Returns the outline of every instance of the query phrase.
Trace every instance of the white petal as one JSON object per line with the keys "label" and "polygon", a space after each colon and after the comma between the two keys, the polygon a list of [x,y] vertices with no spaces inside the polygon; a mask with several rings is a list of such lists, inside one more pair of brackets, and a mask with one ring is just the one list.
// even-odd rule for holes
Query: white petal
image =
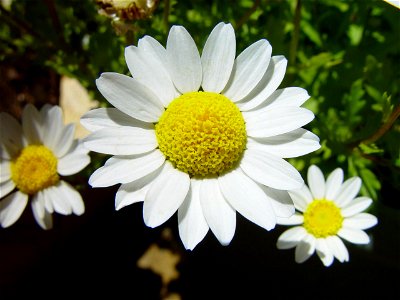
{"label": "white petal", "polygon": [[289,217],[277,217],[277,224],[282,225],[298,225],[303,224],[304,220],[304,218],[302,214],[296,213]]}
{"label": "white petal", "polygon": [[300,241],[295,250],[295,261],[298,263],[302,263],[305,261],[314,253],[315,249],[315,245],[316,241],[314,237],[309,234],[306,234],[306,235],[302,241]]}
{"label": "white petal", "polygon": [[33,215],[36,221],[42,229],[43,229],[47,230],[52,228],[53,227],[52,216],[49,212],[44,209],[44,204],[45,200],[44,199],[43,194],[40,190],[34,197],[31,203]]}
{"label": "white petal", "polygon": [[171,77],[176,87],[182,94],[187,92],[198,91],[202,80],[202,69],[200,56],[196,45],[193,39],[184,27],[180,26],[172,26],[168,36],[166,49],[167,53],[166,57]]}
{"label": "white petal", "polygon": [[318,255],[322,262],[323,262],[324,266],[328,267],[329,266],[333,263],[334,257],[326,242],[326,240],[322,238],[318,238],[316,241],[316,250]]}
{"label": "white petal", "polygon": [[236,212],[228,202],[224,198],[222,194],[218,183],[218,179],[214,178],[207,178],[202,180],[200,188],[200,202],[204,216],[211,230],[222,245],[228,245],[231,241],[234,235],[236,227]]}
{"label": "white petal", "polygon": [[55,211],[54,210],[50,195],[50,194],[46,192],[47,193],[43,192],[46,190],[42,190],[44,191],[41,191],[43,199],[44,197],[44,202],[45,210],[51,214]]}
{"label": "white petal", "polygon": [[295,106],[299,107],[300,106],[310,98],[310,96],[306,90],[302,88],[298,87],[286,87],[288,88],[279,89],[274,92],[267,100],[265,104],[269,103],[268,104],[270,107],[274,105],[287,106]]}
{"label": "white petal", "polygon": [[311,122],[314,118],[314,114],[305,108],[289,106],[277,106],[267,110],[246,112],[242,113],[246,123],[246,130],[249,137],[268,137],[275,136],[289,132],[299,128]]}
{"label": "white petal", "polygon": [[218,178],[219,185],[223,195],[233,208],[237,210],[242,215],[249,220],[262,227],[268,230],[274,229],[276,222],[275,213],[271,204],[271,200],[263,190],[252,180],[248,177],[239,169],[235,169],[230,172],[223,175]]}
{"label": "white petal", "polygon": [[272,137],[262,138],[253,138],[249,137],[247,141],[247,148],[252,149],[262,149],[262,150],[275,155],[282,158],[289,158],[298,157],[312,152],[320,148],[319,139],[316,135],[302,128],[300,128],[293,131],[280,135]]}
{"label": "white petal", "polygon": [[54,107],[58,107],[59,106],[55,105],[54,106],[48,103],[46,103],[46,104],[42,106],[42,107],[39,111],[40,117],[42,121],[43,124],[45,124],[45,120],[44,120],[48,115],[50,110]]}
{"label": "white petal", "polygon": [[15,188],[15,184],[13,180],[11,179],[9,179],[9,180],[1,182],[0,185],[0,198],[2,198],[4,197],[8,194]]}
{"label": "white petal", "polygon": [[289,249],[295,247],[300,241],[304,239],[307,234],[307,232],[304,228],[300,226],[296,226],[285,231],[280,235],[277,241],[277,248],[280,249]]}
{"label": "white petal", "polygon": [[75,124],[70,124],[66,126],[63,129],[59,138],[56,142],[56,144],[53,149],[54,154],[59,158],[65,155],[70,149],[73,144],[74,140],[75,128]]}
{"label": "white petal", "polygon": [[144,51],[148,53],[151,53],[152,57],[163,63],[165,69],[167,70],[166,54],[166,50],[157,40],[150,36],[146,36],[145,36],[138,41],[138,47]]}
{"label": "white petal", "polygon": [[7,113],[0,112],[0,128],[8,130],[2,130],[0,137],[0,144],[4,145],[4,149],[2,146],[1,157],[8,159],[13,158],[19,153],[23,146],[23,134],[21,126],[16,119]]}
{"label": "white petal", "polygon": [[58,106],[45,106],[41,109],[40,113],[42,116],[43,123],[42,138],[43,142],[47,147],[53,151],[57,147],[63,131],[64,127],[62,112],[61,108]]}
{"label": "white petal", "polygon": [[68,154],[58,160],[57,167],[57,171],[60,175],[67,176],[72,175],[77,173],[86,167],[90,162],[90,157],[87,153],[88,151],[79,140],[75,140]]}
{"label": "white petal", "polygon": [[72,209],[72,212],[76,215],[80,216],[81,215],[85,212],[85,208],[83,200],[79,192],[68,183],[64,181],[60,181],[60,185],[59,186],[65,198],[69,203]]}
{"label": "white petal", "polygon": [[99,90],[106,99],[114,106],[126,114],[132,117],[145,122],[157,122],[164,110],[163,105],[155,94],[145,86],[132,78],[118,73],[104,73],[96,80],[96,84]]}
{"label": "white petal", "polygon": [[44,202],[43,192],[41,191],[40,191],[34,195],[32,200],[31,203],[31,207],[33,212],[35,216],[35,218],[42,219],[44,218],[45,211]]}
{"label": "white petal", "polygon": [[153,129],[154,127],[152,123],[148,123],[135,119],[128,115],[115,108],[99,108],[90,111],[81,117],[80,123],[87,129],[92,132],[101,129],[109,127],[120,127],[124,126],[135,127],[139,127],[145,129]]}
{"label": "white petal", "polygon": [[202,86],[204,91],[219,93],[224,89],[230,77],[235,59],[236,49],[235,33],[231,24],[225,24],[221,22],[213,29],[204,46],[201,59],[203,74]]}
{"label": "white petal", "polygon": [[[174,94],[172,98],[168,100],[171,94],[165,95],[161,100],[166,108],[171,101],[180,95],[180,94],[176,89],[172,82],[172,79],[168,69],[167,57],[166,50],[157,40],[149,36],[144,36],[143,38],[139,39],[138,46],[144,52],[152,55],[154,59],[157,59],[161,63],[160,68],[163,68],[168,75],[172,83],[173,89]],[[169,102],[163,102],[167,100]],[[171,90],[168,91],[171,92]]]}
{"label": "white petal", "polygon": [[377,218],[375,216],[368,213],[360,213],[353,216],[345,218],[343,221],[343,227],[348,228],[363,229],[361,230],[367,229],[376,225],[378,222]]}
{"label": "white petal", "polygon": [[293,204],[293,202],[290,196],[287,191],[273,189],[269,187],[263,185],[259,185],[263,191],[267,196],[269,198],[273,208],[276,217],[282,217],[287,218],[291,216],[295,213],[295,208]]}
{"label": "white petal", "polygon": [[327,244],[327,245],[334,256],[342,263],[349,260],[349,254],[347,249],[342,240],[336,236],[328,236],[325,240]]}
{"label": "white petal", "polygon": [[332,200],[336,198],[337,194],[339,191],[343,182],[343,171],[341,168],[337,168],[329,175],[326,181],[325,194],[325,199]]}
{"label": "white petal", "polygon": [[147,175],[132,182],[126,184],[122,184],[118,190],[116,194],[115,201],[115,209],[119,210],[126,206],[131,205],[131,204],[144,201],[144,200],[149,189],[154,180],[158,177],[162,169],[160,168]]}
{"label": "white petal", "polygon": [[5,145],[4,144],[3,145],[0,137],[0,139],[0,158],[3,159],[9,160],[18,155],[18,152],[16,152],[8,151]]}
{"label": "white petal", "polygon": [[145,201],[143,207],[143,213],[145,224],[150,227],[157,227],[169,219],[173,215],[183,202],[189,190],[190,184],[190,180],[189,175],[176,169],[168,162],[166,162],[162,171],[155,181],[154,181],[146,195]]}
{"label": "white petal", "polygon": [[152,150],[156,148],[158,144],[154,130],[143,129],[136,127],[121,127],[117,128],[108,128],[97,131],[91,134],[83,140],[85,148],[102,153],[114,155],[127,155],[144,153]]}
{"label": "white petal", "polygon": [[[304,102],[310,98],[309,94],[305,89],[297,87],[289,87],[287,88],[279,89],[275,91],[259,105],[253,110],[259,110],[268,109],[274,106],[291,106],[300,107]],[[251,109],[246,109],[247,102],[242,101],[237,103],[237,104],[241,111],[248,111]]]}
{"label": "white petal", "polygon": [[288,191],[288,192],[292,199],[296,209],[302,212],[304,212],[307,208],[308,204],[312,202],[313,198],[310,191],[308,187],[305,184],[299,189]]}
{"label": "white petal", "polygon": [[41,134],[40,134],[42,126],[41,117],[37,109],[31,104],[27,104],[24,109],[22,113],[22,126],[24,134],[28,142],[28,144],[41,144]]}
{"label": "white petal", "polygon": [[191,183],[190,189],[184,201],[178,210],[178,222],[179,234],[182,241],[186,249],[193,250],[199,242],[203,240],[207,233],[209,229],[209,227],[203,213],[200,201],[200,181],[192,178]]}
{"label": "white petal", "polygon": [[368,208],[371,204],[373,200],[367,197],[358,197],[353,200],[347,205],[341,209],[341,213],[343,217],[348,217],[353,216],[363,211]]}
{"label": "white petal", "polygon": [[7,181],[11,178],[11,163],[9,160],[3,159],[4,160],[0,160],[0,183]]}
{"label": "white petal", "polygon": [[358,193],[361,187],[362,182],[360,178],[358,177],[352,177],[344,182],[337,194],[337,195],[334,200],[339,207],[343,207],[347,206],[348,203],[353,200]]}
{"label": "white petal", "polygon": [[337,234],[337,235],[346,240],[352,243],[357,244],[367,244],[371,241],[370,240],[369,236],[363,231],[359,229],[342,227]]}
{"label": "white petal", "polygon": [[23,212],[27,204],[28,200],[28,195],[25,194],[19,191],[11,194],[6,197],[0,201],[0,223],[3,228],[9,227],[15,223],[19,218]]}
{"label": "white petal", "polygon": [[[22,128],[20,124],[13,116],[9,114],[4,112],[0,112],[0,122],[1,128],[5,128],[8,130],[3,130],[1,135],[0,138],[2,142],[4,137],[8,137],[6,138],[10,138],[13,136],[22,136],[23,132]],[[22,141],[18,139],[14,140],[21,148],[22,146]]]}
{"label": "white petal", "polygon": [[256,87],[252,91],[249,95],[248,95],[241,101],[243,104],[239,106],[242,111],[247,111],[254,108],[258,106],[266,100],[270,96],[271,96],[281,83],[284,77],[286,71],[287,61],[284,56],[273,56],[264,75]]}
{"label": "white petal", "polygon": [[43,229],[48,230],[53,228],[53,219],[52,214],[45,210],[45,214],[43,219],[39,220],[39,219],[35,217],[35,219],[37,222]]}
{"label": "white petal", "polygon": [[265,73],[271,58],[272,48],[267,40],[259,40],[248,47],[236,58],[230,79],[226,87],[222,93],[230,99],[235,102],[239,101],[249,94],[257,85]]}
{"label": "white petal", "polygon": [[94,187],[105,187],[114,185],[120,183],[127,183],[141,178],[149,174],[162,166],[165,160],[165,156],[157,149],[151,152],[141,155],[131,156],[113,157],[108,160],[105,165],[94,172],[89,179],[89,184]]}
{"label": "white petal", "polygon": [[[131,183],[127,183],[129,184],[122,184],[118,190],[116,195],[115,202],[115,210],[119,210],[123,208],[132,204],[144,201],[146,195],[150,187],[150,184],[138,189],[137,190],[136,186],[132,188],[129,187],[133,184]],[[141,179],[137,180],[140,181]]]}
{"label": "white petal", "polygon": [[316,166],[315,165],[311,165],[308,170],[307,175],[308,185],[312,195],[314,199],[323,199],[325,195],[325,179],[323,174],[320,169]]}
{"label": "white petal", "polygon": [[165,107],[168,106],[169,102],[175,98],[177,94],[173,83],[167,70],[164,66],[164,62],[160,61],[157,54],[153,51],[148,51],[147,47],[140,47],[144,44],[142,42],[139,47],[132,46],[125,48],[125,58],[132,77],[147,87],[155,94]]}
{"label": "white petal", "polygon": [[64,192],[62,188],[60,188],[61,183],[59,182],[56,186],[51,186],[43,190],[44,196],[44,197],[49,199],[51,201],[51,205],[55,212],[56,212],[63,215],[70,215],[72,212],[72,208],[70,204],[68,199],[68,195],[66,195],[62,192]]}
{"label": "white petal", "polygon": [[298,171],[291,165],[283,159],[257,149],[247,149],[244,154],[240,164],[241,169],[251,178],[255,181],[265,185],[277,189],[286,190],[299,189],[304,183]]}

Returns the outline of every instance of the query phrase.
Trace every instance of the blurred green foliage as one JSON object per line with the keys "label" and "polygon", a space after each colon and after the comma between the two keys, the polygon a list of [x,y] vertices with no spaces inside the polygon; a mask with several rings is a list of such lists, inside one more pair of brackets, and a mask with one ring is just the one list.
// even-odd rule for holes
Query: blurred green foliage
{"label": "blurred green foliage", "polygon": [[273,47],[273,55],[285,55],[289,60],[287,73],[281,87],[298,86],[307,89],[312,98],[304,105],[315,113],[316,118],[307,127],[321,138],[321,149],[306,156],[289,160],[304,174],[311,163],[316,164],[327,174],[337,167],[341,167],[347,172],[346,176],[360,176],[363,181],[362,193],[375,199],[385,199],[395,207],[400,207],[400,199],[381,195],[380,190],[385,186],[387,196],[400,191],[400,125],[397,119],[400,113],[399,98],[400,76],[400,10],[380,0],[341,1],[331,0],[255,0],[193,0],[189,1],[161,0],[151,17],[143,20],[113,20],[98,13],[99,7],[95,1],[85,0],[64,1],[58,0],[32,1],[13,1],[7,8],[3,3],[0,13],[0,61],[14,60],[26,56],[32,57],[35,63],[52,68],[59,74],[76,78],[88,89],[92,96],[107,104],[97,90],[94,81],[104,71],[128,73],[124,58],[124,49],[127,45],[136,44],[139,38],[146,34],[155,37],[164,45],[171,25],[178,24],[185,26],[201,49],[213,26],[221,21],[232,23],[236,30],[238,53],[250,44],[261,38],[267,38]]}

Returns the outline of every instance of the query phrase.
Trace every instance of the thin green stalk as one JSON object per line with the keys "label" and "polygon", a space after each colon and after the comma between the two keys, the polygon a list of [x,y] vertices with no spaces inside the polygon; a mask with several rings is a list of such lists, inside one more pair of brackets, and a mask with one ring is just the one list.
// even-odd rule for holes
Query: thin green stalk
{"label": "thin green stalk", "polygon": [[301,0],[297,0],[296,3],[295,11],[293,20],[294,28],[290,46],[289,58],[289,62],[293,65],[297,64],[296,63],[297,50],[298,46],[299,38],[300,27],[301,11],[301,4],[302,6]]}
{"label": "thin green stalk", "polygon": [[52,23],[53,26],[58,36],[59,41],[63,46],[65,48],[67,43],[66,43],[62,26],[59,18],[54,0],[46,0],[44,1],[47,7]]}
{"label": "thin green stalk", "polygon": [[236,30],[240,29],[250,18],[252,14],[256,11],[260,4],[261,0],[256,0],[253,4],[253,6],[247,11],[246,12],[236,24],[235,29]]}
{"label": "thin green stalk", "polygon": [[379,129],[376,132],[366,139],[360,142],[361,145],[361,143],[365,144],[369,144],[373,143],[379,139],[391,128],[395,121],[399,118],[400,114],[400,105],[398,105],[394,108],[393,112],[390,115],[387,121],[383,123]]}
{"label": "thin green stalk", "polygon": [[169,28],[169,23],[170,5],[170,0],[164,0],[164,8],[163,17],[163,21],[165,32],[168,32]]}

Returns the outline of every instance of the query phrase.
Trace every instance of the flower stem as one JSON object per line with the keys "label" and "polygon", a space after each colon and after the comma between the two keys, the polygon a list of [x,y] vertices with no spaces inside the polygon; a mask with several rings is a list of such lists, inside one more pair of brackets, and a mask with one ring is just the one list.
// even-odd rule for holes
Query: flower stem
{"label": "flower stem", "polygon": [[164,0],[164,5],[163,18],[163,22],[165,30],[165,32],[168,32],[169,28],[169,23],[170,5],[170,1],[168,0]]}
{"label": "flower stem", "polygon": [[46,0],[44,1],[47,7],[52,23],[53,26],[58,36],[58,39],[61,45],[65,48],[67,47],[67,44],[65,40],[62,26],[59,18],[54,0]]}
{"label": "flower stem", "polygon": [[386,122],[384,122],[378,130],[373,134],[369,137],[359,143],[369,144],[373,143],[379,139],[389,130],[400,115],[400,105],[397,105],[392,112]]}
{"label": "flower stem", "polygon": [[23,20],[11,15],[1,4],[0,6],[0,15],[4,21],[5,20],[11,27],[17,28],[16,29],[20,30],[21,33],[26,33],[31,35],[36,38],[37,38],[42,41],[46,39],[42,35],[37,32],[27,23]]}
{"label": "flower stem", "polygon": [[299,37],[300,26],[301,10],[301,0],[297,0],[295,10],[294,17],[293,21],[294,25],[293,35],[291,40],[289,58],[289,62],[293,65],[295,65],[297,52]]}
{"label": "flower stem", "polygon": [[243,26],[249,19],[251,16],[256,10],[260,4],[261,0],[256,0],[255,2],[254,0],[253,6],[248,10],[246,12],[236,24],[235,29],[236,30],[237,30]]}

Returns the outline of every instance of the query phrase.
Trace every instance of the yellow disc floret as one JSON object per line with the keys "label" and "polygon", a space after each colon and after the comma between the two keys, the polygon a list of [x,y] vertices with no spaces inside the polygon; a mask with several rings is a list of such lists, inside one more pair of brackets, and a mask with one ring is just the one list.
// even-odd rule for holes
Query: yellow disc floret
{"label": "yellow disc floret", "polygon": [[193,176],[214,176],[228,170],[238,161],[245,148],[247,139],[245,124],[242,114],[236,105],[223,95],[209,92],[190,92],[182,95],[172,101],[155,126],[159,147],[163,154],[173,163],[176,168]]}
{"label": "yellow disc floret", "polygon": [[307,231],[311,234],[317,238],[324,238],[332,235],[336,235],[342,226],[343,218],[340,209],[336,206],[334,202],[324,199],[319,200],[315,200],[309,204],[304,214],[304,226]]}
{"label": "yellow disc floret", "polygon": [[42,145],[29,145],[23,149],[17,158],[11,163],[11,176],[18,189],[24,193],[32,195],[41,190],[58,183],[59,179],[57,171],[57,159],[54,155],[51,150]]}

